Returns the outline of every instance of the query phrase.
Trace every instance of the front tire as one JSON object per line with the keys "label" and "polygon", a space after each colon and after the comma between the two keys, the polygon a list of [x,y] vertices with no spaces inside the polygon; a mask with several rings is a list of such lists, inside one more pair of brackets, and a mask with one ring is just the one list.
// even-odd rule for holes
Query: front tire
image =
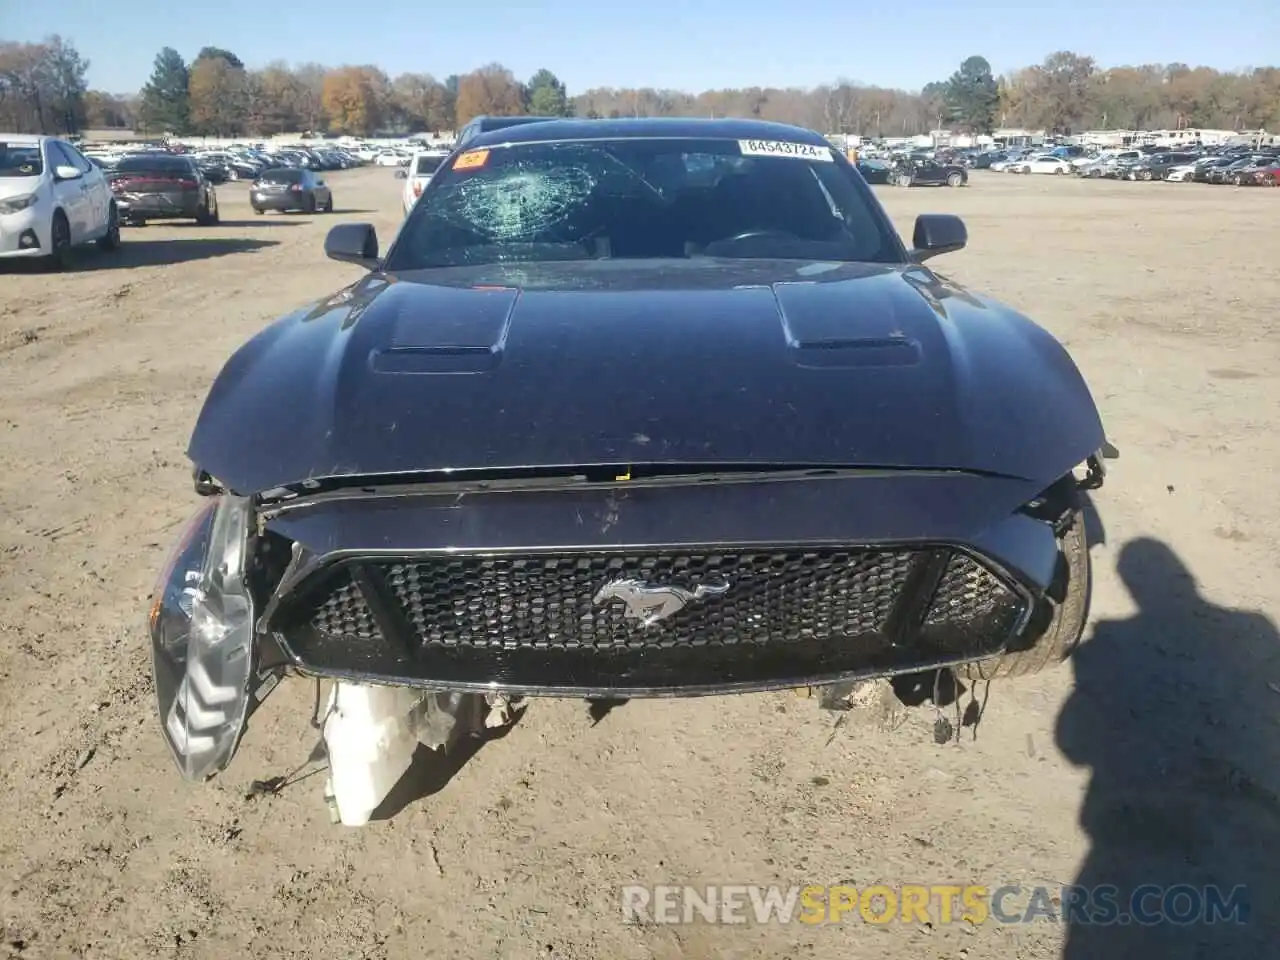
{"label": "front tire", "polygon": [[963,176],[957,172],[953,172],[948,177],[946,182],[949,187],[956,188],[960,187],[963,184],[964,180]]}
{"label": "front tire", "polygon": [[1002,653],[990,658],[959,665],[954,670],[958,677],[973,681],[1034,674],[1066,659],[1077,646],[1089,614],[1092,589],[1092,574],[1084,513],[1078,506],[1073,511],[1069,527],[1059,539],[1062,561],[1057,582],[1059,596],[1055,598],[1051,587],[1033,613],[1027,631],[1032,640],[1028,648]]}
{"label": "front tire", "polygon": [[332,195],[331,193],[322,209],[322,212],[329,214],[333,212],[334,208],[334,203]]}
{"label": "front tire", "polygon": [[46,264],[50,270],[57,272],[68,270],[71,265],[72,250],[70,226],[65,214],[59,210],[54,213],[51,223],[50,232],[50,252],[46,260]]}
{"label": "front tire", "polygon": [[121,227],[118,209],[113,201],[109,208],[107,233],[96,241],[98,249],[103,252],[109,252],[117,249],[121,241],[120,231]]}

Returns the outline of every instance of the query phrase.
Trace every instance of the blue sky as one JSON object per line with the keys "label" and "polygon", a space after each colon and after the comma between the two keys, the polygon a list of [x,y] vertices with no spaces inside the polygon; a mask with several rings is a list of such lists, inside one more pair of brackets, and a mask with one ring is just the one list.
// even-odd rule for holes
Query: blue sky
{"label": "blue sky", "polygon": [[1102,65],[1177,61],[1226,69],[1275,64],[1280,58],[1280,0],[1237,0],[1227,5],[1199,0],[925,0],[850,2],[846,0],[646,0],[625,4],[596,0],[470,0],[420,3],[391,0],[225,0],[195,4],[172,0],[0,0],[0,38],[34,41],[55,31],[72,40],[90,62],[90,86],[118,93],[135,91],[147,80],[156,51],[168,44],[190,59],[204,44],[229,48],[252,67],[280,57],[293,62],[375,64],[392,74],[412,70],[444,76],[497,60],[525,79],[543,65],[556,72],[574,93],[592,86],[659,86],[695,90],[752,85],[811,86],[840,77],[886,86],[913,88],[946,76],[969,54],[985,55],[997,73],[1040,60],[1051,51],[1065,49],[1092,56]]}

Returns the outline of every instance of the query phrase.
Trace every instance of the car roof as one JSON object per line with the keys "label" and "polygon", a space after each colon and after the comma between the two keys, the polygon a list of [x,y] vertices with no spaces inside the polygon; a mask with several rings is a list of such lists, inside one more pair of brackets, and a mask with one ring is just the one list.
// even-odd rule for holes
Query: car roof
{"label": "car roof", "polygon": [[17,144],[32,145],[38,144],[46,140],[55,138],[40,135],[0,133],[0,142]]}
{"label": "car roof", "polygon": [[827,140],[814,131],[791,125],[758,120],[662,117],[658,118],[634,118],[602,120],[578,119],[557,119],[532,122],[523,125],[481,133],[465,145],[470,148],[499,144],[534,143],[560,140],[685,138],[782,140],[829,147]]}
{"label": "car roof", "polygon": [[549,116],[526,115],[506,116],[496,116],[482,115],[474,118],[464,128],[473,128],[480,133],[534,123],[553,121],[560,118]]}

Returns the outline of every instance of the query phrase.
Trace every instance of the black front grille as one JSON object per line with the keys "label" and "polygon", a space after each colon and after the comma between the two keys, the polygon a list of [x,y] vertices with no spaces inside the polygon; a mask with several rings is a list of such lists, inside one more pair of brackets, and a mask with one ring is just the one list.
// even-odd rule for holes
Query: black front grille
{"label": "black front grille", "polygon": [[[668,550],[628,553],[570,553],[432,556],[410,560],[371,560],[339,566],[308,588],[278,625],[288,646],[300,663],[317,671],[376,675],[389,679],[464,685],[489,683],[530,690],[659,690],[744,684],[778,685],[830,675],[908,669],[913,665],[989,654],[1006,644],[1023,608],[1018,595],[969,556],[947,550],[808,549]],[[642,617],[664,607],[668,614],[646,625]]]}

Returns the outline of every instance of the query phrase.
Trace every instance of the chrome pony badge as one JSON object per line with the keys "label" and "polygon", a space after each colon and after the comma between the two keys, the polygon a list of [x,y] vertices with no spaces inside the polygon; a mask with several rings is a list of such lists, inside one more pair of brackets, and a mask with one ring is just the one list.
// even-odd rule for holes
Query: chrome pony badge
{"label": "chrome pony badge", "polygon": [[622,579],[608,583],[599,590],[593,599],[593,603],[597,605],[614,600],[621,600],[626,606],[625,618],[639,620],[641,625],[646,627],[665,619],[677,612],[693,600],[724,594],[729,588],[729,584],[709,585],[699,585],[692,591],[676,586],[649,585],[643,581],[634,579]]}

